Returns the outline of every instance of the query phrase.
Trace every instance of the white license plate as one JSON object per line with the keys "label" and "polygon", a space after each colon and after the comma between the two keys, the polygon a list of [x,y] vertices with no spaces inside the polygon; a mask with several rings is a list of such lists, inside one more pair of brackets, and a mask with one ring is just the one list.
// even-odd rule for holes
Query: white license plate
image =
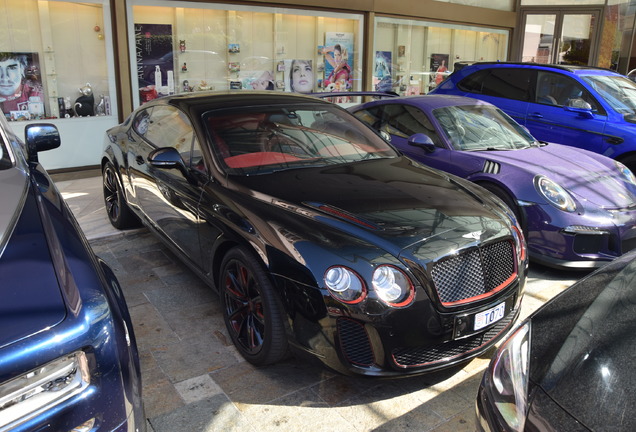
{"label": "white license plate", "polygon": [[500,304],[490,309],[476,314],[474,322],[474,329],[475,331],[483,328],[503,318],[505,311],[505,303],[500,303]]}

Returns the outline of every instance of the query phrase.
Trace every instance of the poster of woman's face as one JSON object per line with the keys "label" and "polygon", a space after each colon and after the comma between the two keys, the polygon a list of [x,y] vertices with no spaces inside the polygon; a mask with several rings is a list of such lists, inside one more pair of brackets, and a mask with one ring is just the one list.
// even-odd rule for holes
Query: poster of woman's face
{"label": "poster of woman's face", "polygon": [[293,59],[295,60],[286,60],[285,71],[286,91],[302,93],[309,93],[313,91],[315,81],[312,63],[312,60]]}

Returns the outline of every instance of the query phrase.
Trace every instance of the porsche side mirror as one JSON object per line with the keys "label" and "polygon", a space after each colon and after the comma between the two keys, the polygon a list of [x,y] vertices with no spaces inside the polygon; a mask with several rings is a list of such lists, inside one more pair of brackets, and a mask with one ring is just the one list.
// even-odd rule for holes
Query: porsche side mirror
{"label": "porsche side mirror", "polygon": [[55,125],[46,123],[34,123],[26,126],[25,131],[25,140],[29,162],[38,162],[38,157],[36,153],[53,149],[60,147],[61,141],[59,132]]}
{"label": "porsche side mirror", "polygon": [[419,147],[428,152],[431,153],[435,151],[435,146],[432,140],[428,135],[421,133],[417,133],[411,136],[410,136],[408,140],[408,144],[412,146]]}

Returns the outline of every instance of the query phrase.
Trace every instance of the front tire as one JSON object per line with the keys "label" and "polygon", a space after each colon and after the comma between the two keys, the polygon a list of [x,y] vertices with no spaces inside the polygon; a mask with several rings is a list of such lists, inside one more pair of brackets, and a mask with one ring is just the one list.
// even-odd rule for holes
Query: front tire
{"label": "front tire", "polygon": [[288,352],[288,344],[284,322],[284,313],[280,302],[266,273],[258,261],[251,255],[242,249],[237,247],[229,251],[222,261],[219,288],[225,323],[234,344],[242,356],[251,363],[258,366],[275,363],[286,357]]}
{"label": "front tire", "polygon": [[114,227],[120,229],[134,228],[140,226],[140,221],[132,211],[128,205],[116,171],[113,165],[108,161],[103,170],[103,192],[105,207],[109,220]]}

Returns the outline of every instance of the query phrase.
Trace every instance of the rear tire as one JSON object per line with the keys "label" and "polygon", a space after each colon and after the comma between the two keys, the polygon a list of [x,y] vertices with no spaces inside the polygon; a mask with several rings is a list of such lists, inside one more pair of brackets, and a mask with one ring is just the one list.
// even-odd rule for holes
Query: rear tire
{"label": "rear tire", "polygon": [[251,363],[258,366],[275,363],[285,358],[288,354],[288,344],[284,321],[284,312],[280,301],[266,273],[258,261],[252,255],[238,247],[229,251],[224,258],[221,267],[219,289],[226,327],[234,344],[242,356]]}
{"label": "rear tire", "polygon": [[111,223],[115,228],[122,229],[132,228],[140,226],[141,224],[137,216],[132,211],[127,203],[116,171],[113,165],[108,161],[103,170],[103,193],[106,210],[109,219]]}

